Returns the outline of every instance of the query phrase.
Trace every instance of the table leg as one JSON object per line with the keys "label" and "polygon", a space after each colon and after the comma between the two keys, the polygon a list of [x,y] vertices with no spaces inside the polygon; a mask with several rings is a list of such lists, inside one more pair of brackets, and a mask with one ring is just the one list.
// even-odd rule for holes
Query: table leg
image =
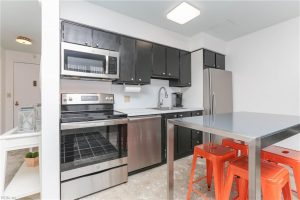
{"label": "table leg", "polygon": [[174,196],[174,124],[168,122],[167,125],[167,165],[168,169],[167,180],[167,199],[169,200],[173,200]]}
{"label": "table leg", "polygon": [[[0,151],[0,199],[4,194],[5,186],[6,170],[7,154],[6,150],[1,148]],[[0,143],[3,147],[4,146],[3,143]]]}
{"label": "table leg", "polygon": [[261,145],[261,141],[259,140],[254,140],[249,143],[249,153],[248,166],[249,186],[249,200],[260,200],[261,198],[261,163],[260,159]]}

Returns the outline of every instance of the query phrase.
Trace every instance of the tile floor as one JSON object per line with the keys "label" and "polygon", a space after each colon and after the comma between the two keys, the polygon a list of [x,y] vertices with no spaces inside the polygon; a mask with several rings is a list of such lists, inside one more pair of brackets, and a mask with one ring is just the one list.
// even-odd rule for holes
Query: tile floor
{"label": "tile floor", "polygon": [[[167,166],[165,165],[160,166],[144,172],[130,176],[129,177],[128,182],[89,196],[81,199],[83,200],[165,200],[167,196],[166,194],[167,186],[166,180],[167,172]],[[186,197],[188,182],[192,157],[190,156],[185,158],[175,161],[175,177],[175,190],[174,194],[175,196],[174,200],[184,200]],[[206,181],[201,181],[197,188],[201,191],[206,192],[207,199],[214,199],[214,190],[208,192],[207,190]],[[196,171],[196,177],[205,174],[205,165],[201,159],[198,163]],[[39,199],[37,195],[23,199],[24,200],[35,200]],[[193,193],[192,200],[198,200],[203,199]],[[294,192],[293,196],[293,200],[297,200],[296,194]],[[236,196],[233,193],[232,196]]]}

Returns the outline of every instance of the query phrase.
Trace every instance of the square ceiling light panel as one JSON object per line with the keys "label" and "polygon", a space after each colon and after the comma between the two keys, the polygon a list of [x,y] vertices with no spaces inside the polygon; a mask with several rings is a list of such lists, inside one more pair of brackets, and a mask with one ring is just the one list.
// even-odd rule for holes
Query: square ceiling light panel
{"label": "square ceiling light panel", "polygon": [[167,16],[168,19],[175,22],[179,24],[184,24],[191,20],[200,15],[200,10],[197,9],[189,4],[185,2],[183,2],[180,4],[175,8],[168,13]]}

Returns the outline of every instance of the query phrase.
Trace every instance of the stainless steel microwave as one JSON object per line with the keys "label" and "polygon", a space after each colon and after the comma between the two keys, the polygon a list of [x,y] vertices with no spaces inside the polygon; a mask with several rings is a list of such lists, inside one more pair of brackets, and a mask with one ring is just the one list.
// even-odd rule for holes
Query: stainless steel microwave
{"label": "stainless steel microwave", "polygon": [[88,78],[111,79],[119,79],[119,54],[118,52],[101,49],[94,48],[65,42],[61,42],[61,75],[65,76],[80,77]]}

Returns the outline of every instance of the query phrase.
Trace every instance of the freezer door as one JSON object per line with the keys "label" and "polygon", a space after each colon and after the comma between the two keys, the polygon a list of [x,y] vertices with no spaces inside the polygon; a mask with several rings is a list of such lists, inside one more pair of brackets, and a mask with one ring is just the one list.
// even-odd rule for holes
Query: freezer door
{"label": "freezer door", "polygon": [[203,72],[203,102],[204,110],[203,114],[206,115],[212,114],[211,113],[211,101],[210,84],[210,73],[209,69],[204,69]]}
{"label": "freezer door", "polygon": [[232,74],[231,72],[217,69],[208,69],[210,70],[210,74],[211,92],[210,90],[211,96],[211,112],[214,114],[221,113],[225,113],[232,112],[233,110],[233,104],[232,83]]}

